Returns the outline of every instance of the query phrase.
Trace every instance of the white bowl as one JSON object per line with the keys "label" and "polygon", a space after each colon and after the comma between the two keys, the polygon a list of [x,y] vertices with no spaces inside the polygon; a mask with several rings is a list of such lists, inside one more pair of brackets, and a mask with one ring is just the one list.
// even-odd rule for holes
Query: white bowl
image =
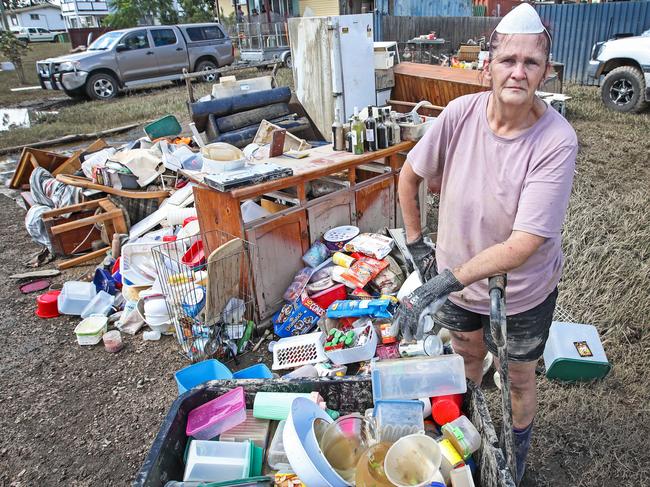
{"label": "white bowl", "polygon": [[283,433],[283,441],[286,453],[292,468],[305,485],[324,487],[346,487],[347,484],[330,465],[319,447],[314,431],[314,421],[318,418],[330,423],[334,421],[317,405],[312,400],[300,397],[293,400]]}
{"label": "white bowl", "polygon": [[145,315],[157,315],[168,316],[168,312],[166,303],[164,297],[153,297],[149,298],[146,298],[144,302],[144,309]]}
{"label": "white bowl", "polygon": [[237,170],[243,168],[245,164],[246,160],[245,158],[229,161],[222,161],[210,159],[203,156],[203,163],[201,171],[202,173],[213,174],[217,174],[228,171]]}

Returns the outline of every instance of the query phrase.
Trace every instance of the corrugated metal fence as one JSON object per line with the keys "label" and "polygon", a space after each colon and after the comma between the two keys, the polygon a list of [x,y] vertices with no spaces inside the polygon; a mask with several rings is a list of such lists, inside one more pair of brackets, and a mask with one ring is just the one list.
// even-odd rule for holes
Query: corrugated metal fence
{"label": "corrugated metal fence", "polygon": [[554,60],[565,64],[564,79],[583,84],[595,84],[595,80],[589,80],[586,73],[592,46],[597,42],[606,40],[617,33],[632,33],[637,35],[650,28],[650,2],[616,2],[600,4],[582,4],[538,5],[536,8],[545,24],[549,27],[553,40],[552,54]]}
{"label": "corrugated metal fence", "polygon": [[375,0],[375,10],[383,14],[389,14],[395,16],[472,16],[472,0]]}

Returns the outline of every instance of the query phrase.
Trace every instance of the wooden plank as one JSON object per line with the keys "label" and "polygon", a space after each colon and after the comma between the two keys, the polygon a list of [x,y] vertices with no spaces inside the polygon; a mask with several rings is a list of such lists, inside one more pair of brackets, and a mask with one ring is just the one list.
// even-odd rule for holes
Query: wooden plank
{"label": "wooden plank", "polygon": [[107,147],[109,147],[104,140],[100,138],[92,143],[84,149],[77,151],[57,168],[52,173],[53,177],[62,174],[73,174],[81,168],[81,162],[80,158],[85,154],[95,152]]}
{"label": "wooden plank", "polygon": [[55,217],[61,215],[78,211],[83,210],[87,210],[96,208],[100,205],[102,201],[107,200],[104,198],[102,199],[89,201],[64,207],[50,210],[42,214],[42,219],[44,220]]}
{"label": "wooden plank", "polygon": [[225,232],[230,237],[244,237],[243,222],[241,218],[240,202],[228,193],[224,193],[213,190],[209,188],[197,185],[193,189],[194,198],[201,234],[208,252],[215,250],[223,244],[223,233]]}
{"label": "wooden plank", "polygon": [[106,193],[128,198],[137,199],[158,199],[170,197],[170,192],[165,190],[155,191],[147,191],[125,190],[118,189],[102,185],[95,183],[88,179],[83,177],[75,176],[64,174],[59,174],[56,178],[57,180],[66,184],[87,189],[95,189]]}
{"label": "wooden plank", "polygon": [[91,252],[82,256],[60,262],[55,265],[60,270],[64,270],[99,258],[103,258],[106,254],[110,247],[106,247],[101,249]]}
{"label": "wooden plank", "polygon": [[241,238],[236,238],[225,243],[208,255],[207,264],[208,281],[206,289],[206,299],[205,310],[207,324],[216,322],[228,301],[232,298],[237,298],[247,301],[246,296],[242,296],[240,290],[240,284],[246,285],[241,278],[241,266],[244,256],[244,244]]}
{"label": "wooden plank", "polygon": [[120,209],[115,212],[103,213],[84,218],[74,221],[51,227],[51,233],[54,235],[58,235],[66,232],[72,230],[82,227],[106,221],[111,220],[117,216],[117,212],[122,213]]}

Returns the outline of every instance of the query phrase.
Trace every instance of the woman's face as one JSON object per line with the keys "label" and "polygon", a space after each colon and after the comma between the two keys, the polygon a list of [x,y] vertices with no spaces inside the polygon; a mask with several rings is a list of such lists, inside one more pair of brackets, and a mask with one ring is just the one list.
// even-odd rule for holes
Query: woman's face
{"label": "woman's face", "polygon": [[547,56],[538,35],[522,34],[513,34],[501,39],[499,45],[496,49],[492,60],[486,68],[485,76],[492,83],[492,91],[501,103],[511,105],[525,105],[531,103],[535,93],[550,68],[547,64]]}

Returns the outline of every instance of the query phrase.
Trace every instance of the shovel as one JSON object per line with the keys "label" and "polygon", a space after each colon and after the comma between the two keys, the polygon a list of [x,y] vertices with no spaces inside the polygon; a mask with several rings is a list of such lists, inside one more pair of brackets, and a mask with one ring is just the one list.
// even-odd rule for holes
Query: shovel
{"label": "shovel", "polygon": [[508,369],[507,336],[506,306],[505,301],[506,275],[500,275],[489,278],[490,314],[490,330],[494,341],[498,348],[499,370],[501,381],[501,397],[503,417],[502,426],[502,442],[505,446],[506,464],[515,480],[517,475],[512,416],[512,409]]}

